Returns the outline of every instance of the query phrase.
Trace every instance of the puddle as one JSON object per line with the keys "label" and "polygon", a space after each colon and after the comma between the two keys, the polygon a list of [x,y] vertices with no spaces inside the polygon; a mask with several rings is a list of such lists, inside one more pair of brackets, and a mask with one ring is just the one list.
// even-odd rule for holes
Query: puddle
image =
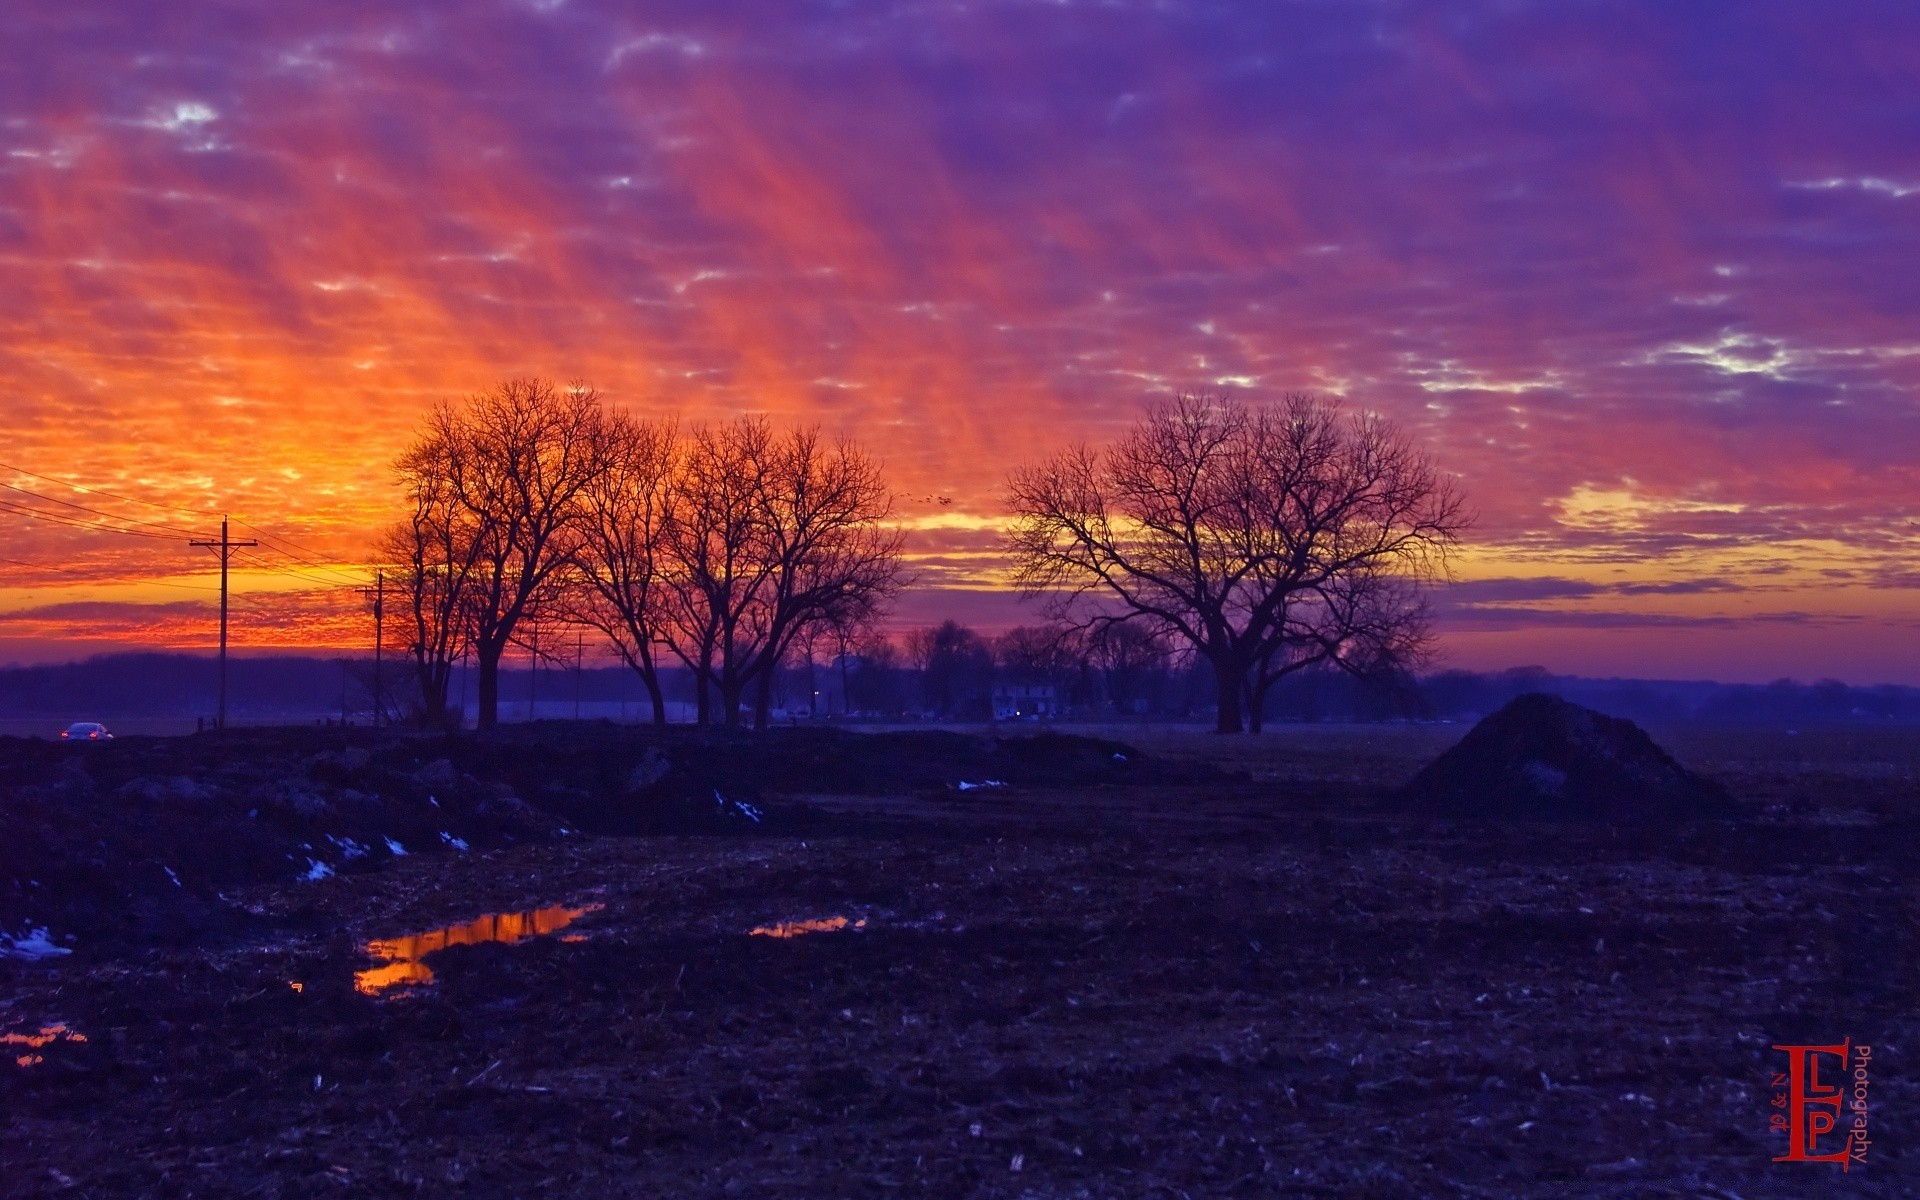
{"label": "puddle", "polygon": [[[423,960],[428,955],[452,946],[481,944],[492,942],[510,944],[556,932],[586,914],[602,910],[604,905],[596,903],[577,908],[557,906],[527,912],[490,914],[467,923],[398,938],[369,940],[362,949],[370,956],[383,961],[383,965],[356,972],[355,987],[362,994],[377,995],[394,988],[427,985],[435,976]],[[584,940],[584,936],[575,934],[563,940]]]}
{"label": "puddle", "polygon": [[[37,1033],[7,1033],[0,1036],[0,1045],[31,1050],[39,1049],[57,1041],[84,1043],[88,1040],[86,1036],[61,1023],[40,1027]],[[15,1052],[15,1060],[18,1067],[26,1068],[44,1061],[42,1055]]]}
{"label": "puddle", "polygon": [[846,916],[836,916],[831,918],[784,922],[756,927],[750,931],[750,936],[762,936],[778,938],[791,938],[813,933],[841,931],[850,928],[858,929],[866,927],[866,918],[850,921]]}

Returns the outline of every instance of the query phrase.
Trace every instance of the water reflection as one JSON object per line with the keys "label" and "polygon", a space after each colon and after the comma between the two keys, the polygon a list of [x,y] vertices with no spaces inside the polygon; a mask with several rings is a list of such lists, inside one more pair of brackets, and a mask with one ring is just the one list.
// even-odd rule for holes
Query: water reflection
{"label": "water reflection", "polygon": [[601,910],[605,906],[598,903],[576,908],[558,906],[517,913],[488,914],[468,923],[397,938],[369,940],[362,949],[370,956],[384,961],[383,965],[356,972],[355,989],[365,995],[376,995],[393,988],[426,985],[435,977],[423,960],[428,955],[452,946],[495,942],[509,944],[556,932],[586,914]]}
{"label": "water reflection", "polygon": [[756,927],[750,931],[750,935],[780,938],[791,938],[811,933],[841,931],[850,927],[857,929],[864,928],[868,922],[863,918],[853,921],[844,916],[837,916],[830,918],[783,922]]}
{"label": "water reflection", "polygon": [[[59,1040],[83,1044],[88,1040],[85,1035],[72,1030],[63,1023],[39,1027],[37,1034],[13,1033],[0,1034],[0,1045],[23,1047],[29,1050],[39,1049]],[[43,1055],[22,1053],[14,1056],[18,1066],[24,1068],[43,1062]]]}

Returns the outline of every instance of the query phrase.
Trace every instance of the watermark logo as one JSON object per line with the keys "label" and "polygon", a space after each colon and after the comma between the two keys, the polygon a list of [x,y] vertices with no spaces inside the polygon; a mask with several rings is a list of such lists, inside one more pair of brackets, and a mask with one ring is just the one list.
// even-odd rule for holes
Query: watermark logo
{"label": "watermark logo", "polygon": [[1787,1070],[1773,1074],[1770,1129],[1788,1134],[1788,1153],[1775,1157],[1775,1162],[1813,1162],[1838,1163],[1844,1172],[1865,1163],[1870,1142],[1868,1097],[1872,1046],[1854,1044],[1849,1039],[1835,1045],[1773,1045],[1773,1049],[1787,1054]]}

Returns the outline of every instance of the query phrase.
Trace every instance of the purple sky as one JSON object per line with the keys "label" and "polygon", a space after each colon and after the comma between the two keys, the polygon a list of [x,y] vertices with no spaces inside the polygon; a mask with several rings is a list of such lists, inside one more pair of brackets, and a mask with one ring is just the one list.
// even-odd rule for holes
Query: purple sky
{"label": "purple sky", "polygon": [[[0,378],[0,463],[185,508],[234,511],[350,575],[398,500],[386,468],[431,402],[523,373],[590,379],[617,402],[696,417],[754,409],[852,432],[879,451],[903,495],[921,580],[901,619],[1024,620],[997,586],[999,492],[1008,468],[1075,439],[1102,440],[1170,388],[1230,388],[1253,399],[1310,388],[1392,415],[1461,476],[1480,519],[1442,611],[1449,662],[1603,673],[1920,682],[1920,9],[1909,3],[1072,4],[102,3],[12,0],[0,12]],[[0,658],[57,655],[82,642],[205,643],[205,563],[158,544],[0,515]],[[354,609],[317,582],[263,575],[248,581],[253,644],[351,640]],[[85,497],[0,469],[0,482]]]}

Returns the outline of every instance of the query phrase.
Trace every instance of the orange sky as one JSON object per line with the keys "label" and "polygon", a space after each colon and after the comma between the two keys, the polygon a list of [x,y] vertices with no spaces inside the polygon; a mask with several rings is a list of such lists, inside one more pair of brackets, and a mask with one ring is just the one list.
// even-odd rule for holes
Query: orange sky
{"label": "orange sky", "polygon": [[[0,484],[205,535],[225,510],[278,541],[236,575],[236,645],[356,645],[368,632],[352,592],[373,530],[398,514],[389,465],[431,403],[522,374],[591,380],[615,403],[695,417],[754,410],[854,433],[881,454],[899,491],[920,579],[899,619],[1022,620],[1000,586],[998,491],[1009,467],[1076,438],[1103,439],[1168,388],[1318,389],[1396,417],[1462,478],[1481,520],[1441,611],[1450,662],[1591,673],[1920,682],[1920,353],[1912,272],[1920,205],[1907,125],[1918,38],[1881,37],[1890,16],[1802,20],[1789,5],[1734,30],[1651,3],[1606,18],[1516,10],[1441,23],[1328,11],[1224,14],[1203,5],[1111,14],[1005,6],[861,4],[807,21],[782,4],[722,17],[700,6],[573,4],[341,5],[322,15],[224,3],[171,8],[25,3],[0,17],[20,69],[0,85],[1,464],[177,509],[148,508],[0,469]],[[68,529],[0,510],[0,660],[62,657],[103,645],[209,645],[210,556],[179,543]],[[0,498],[90,520],[89,514],[0,489]]]}

